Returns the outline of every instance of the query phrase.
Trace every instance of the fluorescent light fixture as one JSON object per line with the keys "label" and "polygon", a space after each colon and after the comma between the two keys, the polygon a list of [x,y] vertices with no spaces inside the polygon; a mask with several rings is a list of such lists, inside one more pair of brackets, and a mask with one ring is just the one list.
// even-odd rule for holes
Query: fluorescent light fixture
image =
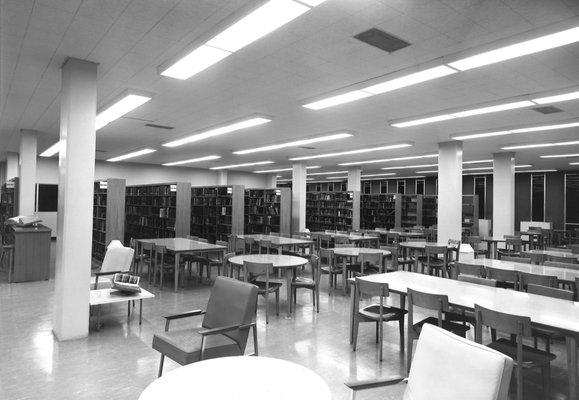
{"label": "fluorescent light fixture", "polygon": [[209,155],[211,156],[207,156],[191,159],[179,161],[166,163],[165,163],[161,165],[168,166],[174,166],[193,163],[205,161],[215,160],[221,158],[221,156],[215,155]]}
{"label": "fluorescent light fixture", "polygon": [[416,171],[417,174],[423,174],[434,173],[438,173],[438,170],[425,170],[423,171]]}
{"label": "fluorescent light fixture", "polygon": [[472,164],[487,163],[491,163],[494,161],[491,159],[487,159],[485,160],[477,160],[467,161],[463,161],[462,165],[468,164]]}
{"label": "fluorescent light fixture", "polygon": [[428,158],[433,158],[438,157],[438,153],[434,154],[430,154],[414,156],[408,156],[398,157],[386,159],[368,160],[364,161],[350,162],[338,164],[340,166],[356,165],[374,163],[378,163],[398,161],[402,161],[419,159]]}
{"label": "fluorescent light fixture", "polygon": [[[273,173],[280,172],[293,171],[293,168],[281,168],[283,169],[278,169],[264,170],[252,171],[255,173]],[[321,168],[321,166],[307,166],[306,169],[317,169]]]}
{"label": "fluorescent light fixture", "polygon": [[166,147],[177,147],[182,145],[199,141],[244,129],[261,125],[270,122],[271,119],[263,117],[253,117],[248,119],[242,120],[231,124],[208,130],[163,144]]}
{"label": "fluorescent light fixture", "polygon": [[569,165],[576,166],[574,165],[579,165],[579,162],[570,162]]}
{"label": "fluorescent light fixture", "polygon": [[306,156],[291,158],[289,160],[293,161],[313,159],[334,157],[341,156],[366,153],[370,152],[403,148],[410,147],[414,144],[410,142],[405,142],[403,143],[393,144],[385,146],[374,147],[340,152],[321,154],[320,155]]}
{"label": "fluorescent light fixture", "polygon": [[575,153],[573,154],[567,154],[549,155],[543,155],[539,157],[541,158],[547,159],[552,158],[566,158],[579,157],[579,153]]}
{"label": "fluorescent light fixture", "polygon": [[[538,104],[544,104],[553,103],[572,100],[579,99],[579,91],[564,94],[545,97],[534,99],[532,101]],[[578,34],[579,36],[579,31]]]}
{"label": "fluorescent light fixture", "polygon": [[525,149],[532,148],[553,147],[557,146],[578,145],[579,141],[565,141],[563,142],[552,142],[532,144],[521,145],[517,145],[502,147],[502,150],[508,150]]}
{"label": "fluorescent light fixture", "polygon": [[329,172],[325,172],[309,173],[308,175],[312,176],[319,175],[326,175],[339,174],[348,173],[348,171],[333,171]]}
{"label": "fluorescent light fixture", "polygon": [[452,136],[452,139],[457,140],[466,140],[482,138],[486,137],[490,137],[506,135],[512,134],[514,132],[510,131],[507,130],[505,131],[487,132],[481,133],[464,135]]}
{"label": "fluorescent light fixture", "polygon": [[505,130],[493,132],[488,132],[469,134],[453,135],[451,139],[460,140],[468,140],[481,138],[498,136],[521,133],[536,132],[563,129],[575,127],[579,127],[579,122],[573,122],[571,123],[567,123],[551,125],[545,125],[532,127],[528,127],[517,129]]}
{"label": "fluorescent light fixture", "polygon": [[144,149],[128,153],[123,155],[108,159],[107,161],[110,162],[116,162],[124,160],[155,152],[157,150],[149,148],[145,148],[147,149]]}
{"label": "fluorescent light fixture", "polygon": [[43,152],[39,155],[42,157],[51,157],[59,153],[63,145],[63,141],[58,141]]}
{"label": "fluorescent light fixture", "polygon": [[111,122],[119,118],[152,99],[152,94],[131,90],[127,90],[109,105],[104,108],[99,112],[97,114],[95,122],[95,129],[98,130],[109,124]]}
{"label": "fluorescent light fixture", "polygon": [[391,173],[383,173],[369,174],[361,175],[361,178],[377,177],[384,176],[393,176],[397,174],[393,172],[389,172]]}
{"label": "fluorescent light fixture", "polygon": [[439,165],[437,164],[426,164],[424,165],[419,165],[399,166],[383,167],[380,169],[385,170],[389,170],[406,169],[423,168],[432,167],[436,167]]}
{"label": "fluorescent light fixture", "polygon": [[424,118],[409,121],[390,124],[393,126],[399,128],[415,126],[429,123],[443,121],[457,118],[456,116],[448,114],[442,115]]}
{"label": "fluorescent light fixture", "polygon": [[331,176],[333,177],[326,177],[326,179],[337,180],[339,179],[340,180],[348,179],[348,176],[337,177]]}
{"label": "fluorescent light fixture", "polygon": [[302,3],[304,3],[312,7],[315,7],[321,4],[327,0],[298,0]]}
{"label": "fluorescent light fixture", "polygon": [[[477,171],[492,170],[494,166],[490,166],[488,167],[479,167],[463,168],[462,171]],[[529,164],[523,164],[521,165],[515,165],[515,168],[529,168],[533,166]],[[438,173],[438,170],[426,170],[424,171],[416,171],[416,173]]]}
{"label": "fluorescent light fixture", "polygon": [[196,74],[217,63],[233,53],[207,45],[201,45],[175,63],[160,73],[161,75],[177,79],[185,80]]}
{"label": "fluorescent light fixture", "polygon": [[515,173],[536,173],[551,172],[555,172],[558,170],[556,169],[545,169],[541,170],[531,170],[519,171],[515,171]]}
{"label": "fluorescent light fixture", "polygon": [[230,165],[215,167],[209,168],[212,170],[230,169],[243,167],[259,165],[273,164],[275,162],[271,161],[261,161],[259,162],[254,162],[239,164]]}
{"label": "fluorescent light fixture", "polygon": [[458,71],[445,65],[438,66],[397,78],[389,80],[385,82],[376,84],[362,89],[363,91],[371,93],[375,95],[384,93],[430,80],[456,73]]}
{"label": "fluorescent light fixture", "polygon": [[463,71],[495,63],[546,50],[570,44],[579,41],[579,27],[576,27],[530,40],[525,41],[486,52],[459,60],[448,64],[454,68]]}
{"label": "fluorescent light fixture", "polygon": [[334,106],[347,103],[368,97],[373,96],[371,93],[360,90],[353,90],[345,93],[333,96],[320,100],[309,103],[303,105],[303,107],[308,108],[314,110],[318,110],[323,109]]}
{"label": "fluorescent light fixture", "polygon": [[342,133],[337,133],[313,138],[297,140],[290,142],[266,146],[250,149],[238,151],[233,152],[233,154],[243,155],[257,152],[270,151],[284,148],[289,147],[293,147],[302,146],[314,143],[329,141],[334,140],[341,139],[353,136],[351,133],[341,132]]}
{"label": "fluorescent light fixture", "polygon": [[521,101],[480,108],[464,111],[451,114],[458,118],[484,114],[514,109],[532,106],[535,105],[533,102],[527,100],[525,101]]}

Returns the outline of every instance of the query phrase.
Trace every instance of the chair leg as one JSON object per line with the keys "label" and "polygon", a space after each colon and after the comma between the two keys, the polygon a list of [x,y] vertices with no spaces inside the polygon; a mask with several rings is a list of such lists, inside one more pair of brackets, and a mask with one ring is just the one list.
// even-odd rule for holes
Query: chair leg
{"label": "chair leg", "polygon": [[402,317],[399,321],[400,342],[400,351],[403,352],[404,352],[404,343],[405,339],[404,334],[404,317]]}
{"label": "chair leg", "polygon": [[379,345],[380,347],[379,352],[379,361],[382,362],[383,356],[383,324],[382,320],[379,324],[379,336],[380,334],[379,341]]}
{"label": "chair leg", "polygon": [[264,295],[265,303],[266,321],[266,325],[267,324],[269,323],[268,302],[268,294],[267,291]]}
{"label": "chair leg", "polygon": [[375,331],[375,342],[378,343],[379,341],[379,322],[376,322]]}
{"label": "chair leg", "polygon": [[517,395],[517,400],[523,400],[523,370],[522,366],[516,366],[517,371],[516,375]]}
{"label": "chair leg", "polygon": [[276,301],[276,315],[279,316],[279,298],[280,292],[279,294],[279,289],[275,292],[276,294],[275,293]]}
{"label": "chair leg", "polygon": [[316,307],[316,312],[319,313],[320,300],[319,291],[319,281],[318,284],[317,284],[315,289]]}
{"label": "chair leg", "polygon": [[407,337],[407,346],[406,350],[407,360],[407,372],[411,371],[410,370],[412,357],[412,351],[413,339],[410,334],[410,332],[408,332]]}
{"label": "chair leg", "polygon": [[354,322],[353,342],[352,346],[353,346],[352,350],[355,351],[356,351],[357,342],[359,325],[359,321],[357,317],[355,317]]}
{"label": "chair leg", "polygon": [[164,363],[165,354],[161,354],[160,362],[159,367],[158,373],[158,377],[161,377],[162,375]]}

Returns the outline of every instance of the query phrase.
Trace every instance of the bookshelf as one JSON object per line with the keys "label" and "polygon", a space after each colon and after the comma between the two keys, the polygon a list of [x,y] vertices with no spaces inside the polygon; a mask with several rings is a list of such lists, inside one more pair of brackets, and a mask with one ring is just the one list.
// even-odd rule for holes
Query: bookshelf
{"label": "bookshelf", "polygon": [[212,244],[217,240],[227,241],[230,234],[239,235],[244,234],[244,202],[245,194],[243,185],[226,185],[222,186],[196,187],[191,188],[190,205],[191,209],[190,226],[191,235],[197,236],[208,239]]}
{"label": "bookshelf", "polygon": [[108,179],[95,182],[93,196],[93,221],[92,244],[92,257],[97,260],[102,261],[106,251],[106,246],[113,240],[124,241],[125,222],[125,197],[126,183],[124,179]]}
{"label": "bookshelf", "polygon": [[362,194],[360,197],[360,223],[361,229],[368,229],[383,228],[390,229],[396,227],[396,204],[400,202],[400,196],[395,194]]}
{"label": "bookshelf", "polygon": [[432,227],[433,225],[437,225],[437,219],[438,199],[436,195],[424,195],[422,199],[422,225],[428,228]]}
{"label": "bookshelf", "polygon": [[478,222],[479,218],[478,211],[479,213],[478,195],[462,195],[462,227],[469,229],[471,235],[478,235]]}
{"label": "bookshelf", "polygon": [[291,234],[291,189],[287,188],[280,188],[276,189],[245,189],[245,213],[244,217],[245,221],[244,234],[268,234],[272,232]]}
{"label": "bookshelf", "polygon": [[191,187],[190,183],[177,182],[179,183],[170,183],[130,186],[126,186],[125,208],[126,212],[125,225],[125,243],[129,242],[130,238],[163,238],[182,237],[189,235],[191,212]]}
{"label": "bookshelf", "polygon": [[6,219],[14,217],[18,215],[18,186],[19,178],[13,178],[3,184],[0,190],[0,221],[3,224]]}
{"label": "bookshelf", "polygon": [[401,215],[400,228],[411,228],[415,226],[422,226],[422,195],[400,195],[401,199]]}
{"label": "bookshelf", "polygon": [[356,230],[360,228],[360,191],[350,191],[346,192],[306,192],[306,227],[311,231],[338,230]]}

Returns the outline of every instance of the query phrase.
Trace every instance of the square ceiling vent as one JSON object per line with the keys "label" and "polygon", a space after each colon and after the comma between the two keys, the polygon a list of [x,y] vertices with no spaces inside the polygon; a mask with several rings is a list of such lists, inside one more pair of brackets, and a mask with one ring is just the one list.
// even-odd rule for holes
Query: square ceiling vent
{"label": "square ceiling vent", "polygon": [[542,107],[537,107],[532,109],[535,111],[544,114],[550,114],[562,112],[564,111],[554,106],[544,106]]}
{"label": "square ceiling vent", "polygon": [[399,50],[406,47],[411,44],[402,39],[376,28],[373,28],[356,35],[353,37],[359,40],[370,45],[378,48],[389,53]]}

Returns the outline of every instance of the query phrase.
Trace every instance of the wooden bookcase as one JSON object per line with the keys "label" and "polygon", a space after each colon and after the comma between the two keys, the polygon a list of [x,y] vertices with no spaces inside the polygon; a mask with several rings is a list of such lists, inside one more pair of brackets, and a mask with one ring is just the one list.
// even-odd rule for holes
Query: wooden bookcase
{"label": "wooden bookcase", "polygon": [[422,225],[428,228],[438,223],[437,219],[438,201],[438,197],[435,195],[423,195],[422,202]]}
{"label": "wooden bookcase", "polygon": [[422,195],[399,195],[401,198],[401,228],[410,228],[422,225]]}
{"label": "wooden bookcase", "polygon": [[361,194],[360,207],[361,229],[370,229],[381,228],[390,229],[396,226],[396,208],[397,203],[400,203],[400,196],[395,194]]}
{"label": "wooden bookcase", "polygon": [[245,197],[244,186],[240,185],[223,185],[225,186],[195,187],[191,188],[190,203],[191,210],[190,223],[190,231],[192,235],[207,239],[214,244],[216,240],[228,241],[228,235],[242,235],[244,232],[244,203]]}
{"label": "wooden bookcase", "polygon": [[126,183],[124,179],[111,179],[94,182],[93,205],[93,222],[92,245],[92,258],[102,261],[106,251],[106,246],[113,240],[117,240],[124,241],[125,235],[125,197]]}
{"label": "wooden bookcase", "polygon": [[276,189],[245,189],[245,221],[244,234],[268,234],[272,232],[287,234],[291,234],[291,189],[287,188],[280,188]]}
{"label": "wooden bookcase", "polygon": [[191,184],[184,182],[168,183],[131,186],[126,187],[126,202],[125,244],[129,242],[130,238],[161,238],[184,237],[189,235],[191,212]]}
{"label": "wooden bookcase", "polygon": [[3,184],[0,190],[0,221],[3,225],[6,219],[14,217],[18,215],[19,202],[18,200],[19,194],[18,196],[19,191],[18,188],[19,178],[13,178]]}
{"label": "wooden bookcase", "polygon": [[306,192],[306,227],[311,231],[338,230],[356,230],[360,228],[360,191],[350,191],[346,192]]}
{"label": "wooden bookcase", "polygon": [[478,235],[479,206],[479,202],[478,195],[462,195],[462,224],[463,228],[469,228],[471,235]]}

